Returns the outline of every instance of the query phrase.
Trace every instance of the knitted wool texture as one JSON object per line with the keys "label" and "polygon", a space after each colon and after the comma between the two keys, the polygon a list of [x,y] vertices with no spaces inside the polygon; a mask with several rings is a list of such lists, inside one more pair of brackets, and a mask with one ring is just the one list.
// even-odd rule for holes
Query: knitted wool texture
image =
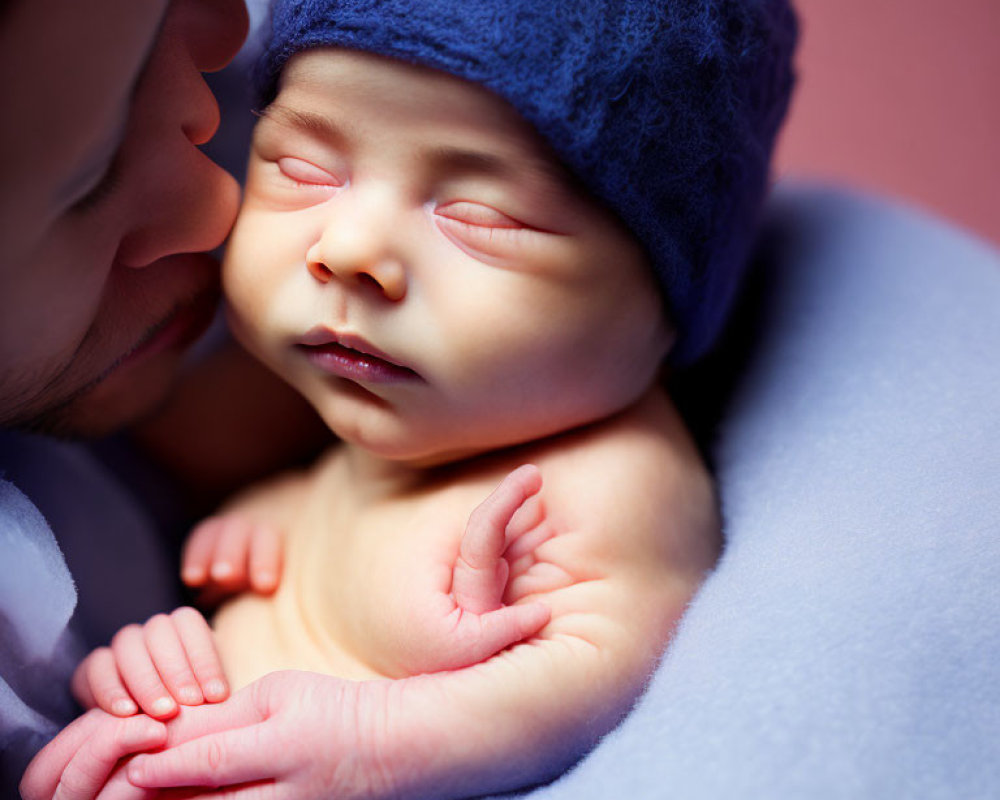
{"label": "knitted wool texture", "polygon": [[321,46],[343,46],[431,67],[480,84],[506,99],[533,125],[572,172],[625,222],[646,250],[663,289],[668,311],[679,333],[671,355],[675,364],[691,362],[706,351],[720,330],[740,282],[766,188],[773,140],[787,107],[793,81],[791,62],[797,23],[787,0],[384,0],[277,0],[272,12],[272,33],[256,75],[261,102],[273,100],[282,67],[294,53]]}

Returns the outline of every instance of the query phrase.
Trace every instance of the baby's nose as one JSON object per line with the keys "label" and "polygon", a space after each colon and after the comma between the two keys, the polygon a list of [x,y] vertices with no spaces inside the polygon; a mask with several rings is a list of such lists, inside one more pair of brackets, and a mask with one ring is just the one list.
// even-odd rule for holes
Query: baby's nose
{"label": "baby's nose", "polygon": [[326,284],[335,279],[349,284],[375,287],[387,300],[398,301],[406,295],[407,274],[400,254],[396,252],[393,235],[394,223],[385,207],[366,213],[362,205],[343,203],[339,209],[332,209],[321,235],[306,254],[306,266],[313,278],[321,284]]}
{"label": "baby's nose", "polygon": [[390,301],[400,301],[405,295],[407,282],[404,268],[397,259],[385,258],[367,262],[361,261],[347,262],[343,259],[328,260],[310,257],[307,261],[307,268],[311,275],[321,284],[325,284],[336,278],[362,285],[366,284],[375,288]]}

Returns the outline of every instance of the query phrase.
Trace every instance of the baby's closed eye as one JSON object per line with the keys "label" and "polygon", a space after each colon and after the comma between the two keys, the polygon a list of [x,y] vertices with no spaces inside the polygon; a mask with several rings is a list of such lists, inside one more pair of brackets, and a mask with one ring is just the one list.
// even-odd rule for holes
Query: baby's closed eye
{"label": "baby's closed eye", "polygon": [[461,201],[454,201],[438,207],[435,212],[440,218],[473,226],[486,228],[517,229],[531,227],[524,223],[492,207],[479,202]]}
{"label": "baby's closed eye", "polygon": [[483,203],[468,201],[453,201],[434,208],[434,218],[440,230],[453,242],[471,255],[502,256],[516,252],[518,248],[530,241],[531,237],[539,235],[542,231],[521,220]]}
{"label": "baby's closed eye", "polygon": [[299,186],[320,188],[325,187],[338,187],[344,183],[338,176],[306,160],[296,157],[286,156],[278,159],[276,163],[281,174]]}

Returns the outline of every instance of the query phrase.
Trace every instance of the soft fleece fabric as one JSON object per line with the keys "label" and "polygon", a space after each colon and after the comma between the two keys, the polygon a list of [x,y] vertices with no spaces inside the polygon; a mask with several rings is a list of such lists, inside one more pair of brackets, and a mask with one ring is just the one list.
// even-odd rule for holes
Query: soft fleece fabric
{"label": "soft fleece fabric", "polygon": [[94,647],[107,644],[114,633],[125,624],[143,621],[154,613],[176,607],[181,602],[176,587],[176,568],[148,512],[85,446],[36,436],[2,432],[0,436],[0,800],[17,800],[19,776],[36,750],[80,713],[69,694],[69,681],[78,660]]}
{"label": "soft fleece fabric", "polygon": [[769,237],[725,352],[689,380],[700,390],[725,393],[725,407],[710,450],[718,473],[727,544],[723,559],[693,602],[661,667],[634,713],[570,774],[530,795],[538,800],[733,800],[886,800],[994,800],[1000,792],[1000,252],[936,220],[880,200],[825,189],[784,188],[771,204]]}
{"label": "soft fleece fabric", "polygon": [[[685,376],[693,395],[724,405],[711,445],[724,512],[727,551],[690,608],[664,661],[634,712],[571,772],[525,795],[536,800],[786,800],[993,800],[1000,795],[1000,447],[1000,256],[995,250],[927,217],[885,202],[838,191],[786,188],[772,201],[768,251],[755,268],[727,347],[698,374]],[[69,609],[68,575],[43,553],[52,551],[41,519],[11,488],[0,485],[0,526],[26,524],[42,555],[3,546],[0,579],[11,580],[15,556],[50,572],[23,597],[5,595],[0,612],[21,616],[27,602],[48,648]],[[87,480],[100,471],[62,472],[54,482],[32,467],[60,463],[46,449],[64,446],[39,441],[18,454],[18,485],[36,484],[51,496],[31,498],[53,514],[52,526],[61,532],[115,506],[112,495]],[[76,539],[86,545],[96,530],[123,538],[102,550],[106,570],[140,563],[132,549],[134,525],[125,514],[114,527],[79,528]],[[51,725],[0,690],[0,718],[29,734]],[[155,580],[132,586],[133,603],[104,611],[143,614]],[[0,797],[14,796],[16,777],[8,772],[0,786]]]}

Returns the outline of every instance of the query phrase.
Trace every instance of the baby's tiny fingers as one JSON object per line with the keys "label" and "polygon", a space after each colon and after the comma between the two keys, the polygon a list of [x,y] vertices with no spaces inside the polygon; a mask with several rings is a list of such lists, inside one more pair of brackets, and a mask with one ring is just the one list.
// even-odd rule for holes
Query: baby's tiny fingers
{"label": "baby's tiny fingers", "polygon": [[172,612],[171,617],[185,651],[188,661],[199,684],[205,700],[209,702],[218,702],[226,699],[229,695],[229,689],[209,625],[202,615],[195,608],[183,607]]}
{"label": "baby's tiny fingers", "polygon": [[174,716],[178,709],[177,704],[162,681],[146,645],[143,626],[131,625],[120,630],[113,638],[111,647],[124,683],[129,692],[146,714],[158,719],[165,719]]}
{"label": "baby's tiny fingers", "polygon": [[197,525],[189,535],[183,549],[181,564],[181,577],[186,585],[194,587],[203,586],[208,580],[211,566],[217,543],[223,527],[223,518],[209,517]]}
{"label": "baby's tiny fingers", "polygon": [[204,699],[196,677],[192,669],[182,636],[176,625],[174,615],[159,614],[148,621],[144,629],[145,642],[158,674],[174,699],[184,705],[200,705]]}
{"label": "baby's tiny fingers", "polygon": [[253,529],[250,550],[250,582],[253,589],[262,594],[271,594],[277,587],[282,566],[282,536],[272,527],[265,524],[256,524]]}
{"label": "baby's tiny fingers", "polygon": [[84,709],[89,709],[97,706],[97,701],[92,692],[89,678],[87,672],[90,660],[93,656],[93,651],[79,663],[73,673],[70,686],[71,692],[73,696]]}
{"label": "baby's tiny fingers", "polygon": [[116,716],[125,717],[136,714],[139,710],[122,681],[115,658],[110,648],[104,647],[92,652],[82,663],[74,675],[72,689],[79,702],[86,708],[96,706]]}
{"label": "baby's tiny fingers", "polygon": [[235,515],[223,518],[210,569],[210,579],[224,588],[237,589],[246,586],[250,544],[253,525],[244,518]]}

